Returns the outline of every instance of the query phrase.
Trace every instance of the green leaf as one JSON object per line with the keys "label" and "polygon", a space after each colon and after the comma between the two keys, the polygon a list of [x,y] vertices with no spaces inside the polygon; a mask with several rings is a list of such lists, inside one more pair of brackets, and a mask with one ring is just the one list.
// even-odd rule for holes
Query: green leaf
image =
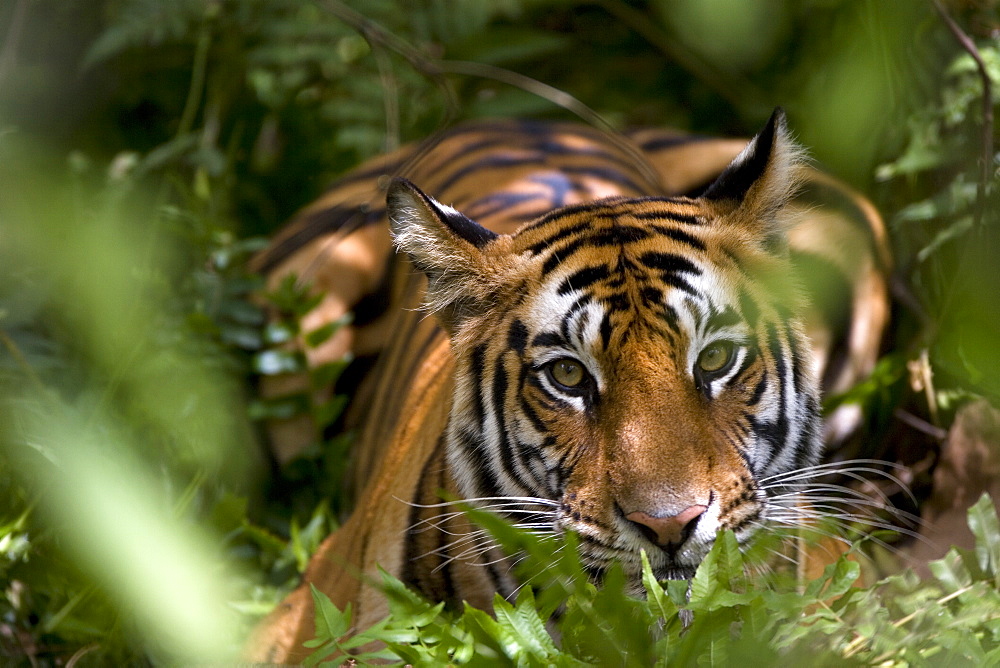
{"label": "green leaf", "polygon": [[984,492],[980,498],[968,511],[968,525],[976,539],[975,551],[978,559],[979,565],[983,572],[991,576],[1000,584],[1000,521],[998,521],[997,512],[989,495]]}
{"label": "green leaf", "polygon": [[825,598],[835,598],[844,595],[860,576],[860,565],[841,556],[836,562],[827,565],[821,577],[809,583],[805,592],[805,596],[812,599]]}
{"label": "green leaf", "polygon": [[409,588],[399,580],[384,570],[379,568],[382,581],[381,587],[387,598],[391,614],[398,619],[405,619],[410,627],[421,628],[429,625],[440,615],[444,607],[444,602],[433,604]]}
{"label": "green leaf", "polygon": [[315,348],[328,340],[339,328],[339,323],[335,322],[331,322],[324,325],[305,334],[304,339],[306,346],[310,348]]}
{"label": "green leaf", "polygon": [[666,621],[674,618],[677,614],[677,608],[653,574],[649,560],[644,549],[641,554],[642,562],[642,579],[649,604],[655,615]]}
{"label": "green leaf", "polygon": [[337,609],[328,596],[319,590],[310,582],[310,587],[315,609],[315,617],[316,639],[322,641],[337,640],[345,634],[350,627],[352,614],[350,603],[346,606],[343,612]]}
{"label": "green leaf", "polygon": [[705,606],[711,607],[713,600],[720,591],[729,591],[735,583],[743,580],[743,558],[733,532],[728,530],[718,534],[715,544],[700,565],[691,583],[690,602],[693,608]]}
{"label": "green leaf", "polygon": [[932,573],[950,594],[971,584],[972,577],[959,552],[953,548],[941,559],[930,562],[928,566]]}
{"label": "green leaf", "polygon": [[348,405],[349,397],[342,395],[336,395],[328,401],[315,407],[313,411],[316,424],[321,429],[333,424],[341,415]]}
{"label": "green leaf", "polygon": [[516,606],[512,606],[497,593],[494,602],[494,612],[499,630],[503,632],[506,643],[508,656],[513,659],[521,657],[524,651],[538,659],[547,659],[559,653],[538,614],[533,594],[529,587],[524,587],[519,593]]}
{"label": "green leaf", "polygon": [[253,370],[257,373],[263,375],[273,375],[300,372],[306,368],[305,360],[300,352],[288,350],[265,350],[253,356]]}
{"label": "green leaf", "polygon": [[265,342],[270,345],[279,345],[292,340],[296,334],[296,328],[286,322],[278,321],[267,323],[264,329],[263,337]]}
{"label": "green leaf", "polygon": [[345,356],[343,359],[332,362],[322,364],[310,369],[310,378],[311,384],[314,389],[322,389],[330,387],[334,384],[353,359],[349,356]]}

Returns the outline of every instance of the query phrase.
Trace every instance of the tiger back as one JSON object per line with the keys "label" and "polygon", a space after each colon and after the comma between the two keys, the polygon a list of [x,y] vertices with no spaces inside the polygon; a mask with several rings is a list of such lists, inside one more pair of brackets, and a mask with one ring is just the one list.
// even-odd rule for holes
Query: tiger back
{"label": "tiger back", "polygon": [[[721,529],[731,529],[743,543],[791,498],[794,474],[818,461],[822,441],[817,377],[826,387],[843,388],[871,370],[886,314],[884,237],[878,217],[865,202],[828,177],[805,168],[778,112],[751,143],[687,138],[659,131],[640,131],[624,142],[585,127],[522,122],[475,123],[363,167],[295,221],[259,260],[273,282],[293,272],[325,291],[324,301],[302,323],[306,332],[353,310],[364,315],[312,354],[314,363],[349,351],[379,356],[350,418],[359,425],[356,510],[316,553],[301,585],[263,624],[250,652],[254,659],[296,661],[312,633],[311,583],[342,607],[351,602],[359,629],[383,617],[387,609],[372,579],[379,565],[431,598],[488,608],[495,592],[507,595],[516,587],[502,553],[439,498],[442,492],[498,511],[536,530],[579,534],[581,557],[596,581],[616,561],[638,591],[642,549],[660,578],[689,578]],[[390,182],[387,206],[370,193],[395,173],[409,178]]]}

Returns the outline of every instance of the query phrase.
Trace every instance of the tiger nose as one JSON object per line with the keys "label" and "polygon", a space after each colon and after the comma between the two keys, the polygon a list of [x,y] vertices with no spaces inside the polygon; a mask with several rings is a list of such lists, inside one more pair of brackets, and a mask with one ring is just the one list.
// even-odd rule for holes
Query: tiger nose
{"label": "tiger nose", "polygon": [[637,526],[644,536],[657,545],[663,548],[680,545],[691,534],[699,518],[709,507],[704,505],[691,505],[676,515],[661,517],[655,517],[643,511],[630,512],[625,518]]}

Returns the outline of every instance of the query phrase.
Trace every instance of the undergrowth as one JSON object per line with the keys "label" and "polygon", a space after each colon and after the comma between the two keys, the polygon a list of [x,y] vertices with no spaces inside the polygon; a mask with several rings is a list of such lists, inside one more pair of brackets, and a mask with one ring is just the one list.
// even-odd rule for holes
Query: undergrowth
{"label": "undergrowth", "polygon": [[305,664],[339,666],[350,658],[363,665],[375,661],[403,665],[532,666],[720,666],[733,665],[852,666],[982,666],[1000,663],[1000,523],[991,499],[986,494],[968,511],[968,523],[977,540],[974,551],[953,549],[943,558],[928,564],[933,576],[922,581],[909,570],[883,579],[869,587],[856,586],[860,571],[856,555],[845,555],[826,567],[822,577],[802,585],[792,579],[749,577],[747,560],[731,532],[722,533],[691,581],[657,581],[644,557],[644,600],[626,596],[621,572],[612,570],[600,589],[591,585],[573,547],[515,530],[497,520],[484,523],[497,540],[513,553],[530,555],[520,573],[526,582],[512,603],[497,595],[492,616],[469,606],[455,613],[425,600],[383,571],[381,584],[389,603],[389,617],[352,635],[351,609],[338,610],[323,593],[314,588],[316,638],[306,644],[316,649]]}
{"label": "undergrowth", "polygon": [[[334,331],[299,332],[294,323],[314,299],[301,286],[281,285],[269,295],[246,262],[294,211],[320,195],[330,179],[371,156],[423,137],[455,119],[482,116],[540,116],[622,126],[669,125],[708,135],[752,132],[779,103],[817,159],[870,195],[888,220],[895,265],[894,322],[883,358],[868,381],[828,402],[861,404],[867,423],[861,456],[887,459],[910,473],[917,496],[928,496],[931,471],[955,409],[970,397],[1000,398],[995,253],[1000,211],[992,136],[1000,61],[997,3],[948,3],[974,49],[962,45],[929,3],[811,0],[774,7],[734,0],[503,0],[347,0],[99,0],[8,0],[0,12],[0,663],[27,666],[169,664],[232,660],[248,630],[295,585],[313,552],[348,510],[340,482],[351,435],[334,432],[346,398],[259,397],[259,377],[291,370],[307,372],[314,389],[332,384],[347,362],[312,370],[286,343],[298,336],[317,346]],[[537,664],[720,664],[737,655],[774,663],[991,663],[996,657],[996,522],[982,503],[972,517],[980,548],[938,561],[928,582],[899,574],[867,590],[852,586],[856,566],[841,561],[817,583],[759,586],[743,577],[743,558],[723,536],[691,586],[646,582],[646,601],[624,597],[613,573],[600,591],[585,582],[568,550],[495,529],[557,579],[551,587],[523,588],[515,602],[498,602],[495,619],[478,611],[446,612],[388,583],[394,617],[358,638],[380,638],[399,661]],[[294,414],[312,419],[314,441],[302,456],[282,465],[264,446],[260,421]],[[324,618],[316,648],[358,650],[343,634],[351,621],[319,599]],[[558,643],[542,627],[558,607]]]}

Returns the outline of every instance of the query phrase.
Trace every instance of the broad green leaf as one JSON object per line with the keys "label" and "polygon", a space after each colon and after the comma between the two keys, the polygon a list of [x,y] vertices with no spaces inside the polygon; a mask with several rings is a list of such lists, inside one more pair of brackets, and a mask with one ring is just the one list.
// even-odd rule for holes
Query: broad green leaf
{"label": "broad green leaf", "polygon": [[711,550],[699,566],[691,582],[690,595],[692,610],[710,604],[712,597],[720,590],[729,590],[735,582],[743,579],[743,561],[738,544],[732,531],[719,532]]}
{"label": "broad green leaf", "polygon": [[651,608],[655,614],[665,621],[671,619],[677,615],[677,608],[671,600],[653,574],[647,554],[644,549],[641,554],[642,562],[642,578],[648,601]]}
{"label": "broad green leaf", "polygon": [[409,588],[399,580],[379,567],[379,572],[382,578],[382,583],[381,587],[387,598],[392,616],[397,619],[405,619],[407,623],[413,627],[420,628],[428,625],[441,613],[444,607],[444,602],[433,604]]}
{"label": "broad green leaf", "polygon": [[805,596],[809,598],[817,598],[821,597],[826,599],[839,597],[848,591],[860,575],[860,566],[857,562],[849,560],[842,556],[835,562],[826,566],[821,577],[809,583],[806,589]]}
{"label": "broad green leaf", "polygon": [[928,566],[933,574],[949,593],[956,591],[972,583],[972,577],[958,552],[953,548],[941,559],[929,563]]}
{"label": "broad green leaf", "polygon": [[342,612],[333,604],[329,597],[310,583],[310,589],[315,609],[315,617],[316,639],[321,641],[336,640],[343,636],[350,627],[352,615],[350,603]]}
{"label": "broad green leaf", "polygon": [[983,572],[991,576],[1000,584],[1000,523],[998,519],[996,510],[989,495],[984,492],[980,498],[968,511],[968,521],[969,527],[976,539],[975,551],[978,559],[979,565]]}
{"label": "broad green leaf", "polygon": [[498,594],[494,600],[494,612],[497,622],[506,632],[512,642],[518,649],[510,655],[512,659],[523,650],[539,658],[545,658],[558,652],[534,606],[534,597],[529,587],[524,587],[519,594],[516,606],[512,606]]}
{"label": "broad green leaf", "polygon": [[536,608],[534,595],[531,587],[526,586],[521,589],[518,595],[513,619],[518,632],[525,641],[530,641],[533,650],[543,656],[553,655],[559,653]]}

